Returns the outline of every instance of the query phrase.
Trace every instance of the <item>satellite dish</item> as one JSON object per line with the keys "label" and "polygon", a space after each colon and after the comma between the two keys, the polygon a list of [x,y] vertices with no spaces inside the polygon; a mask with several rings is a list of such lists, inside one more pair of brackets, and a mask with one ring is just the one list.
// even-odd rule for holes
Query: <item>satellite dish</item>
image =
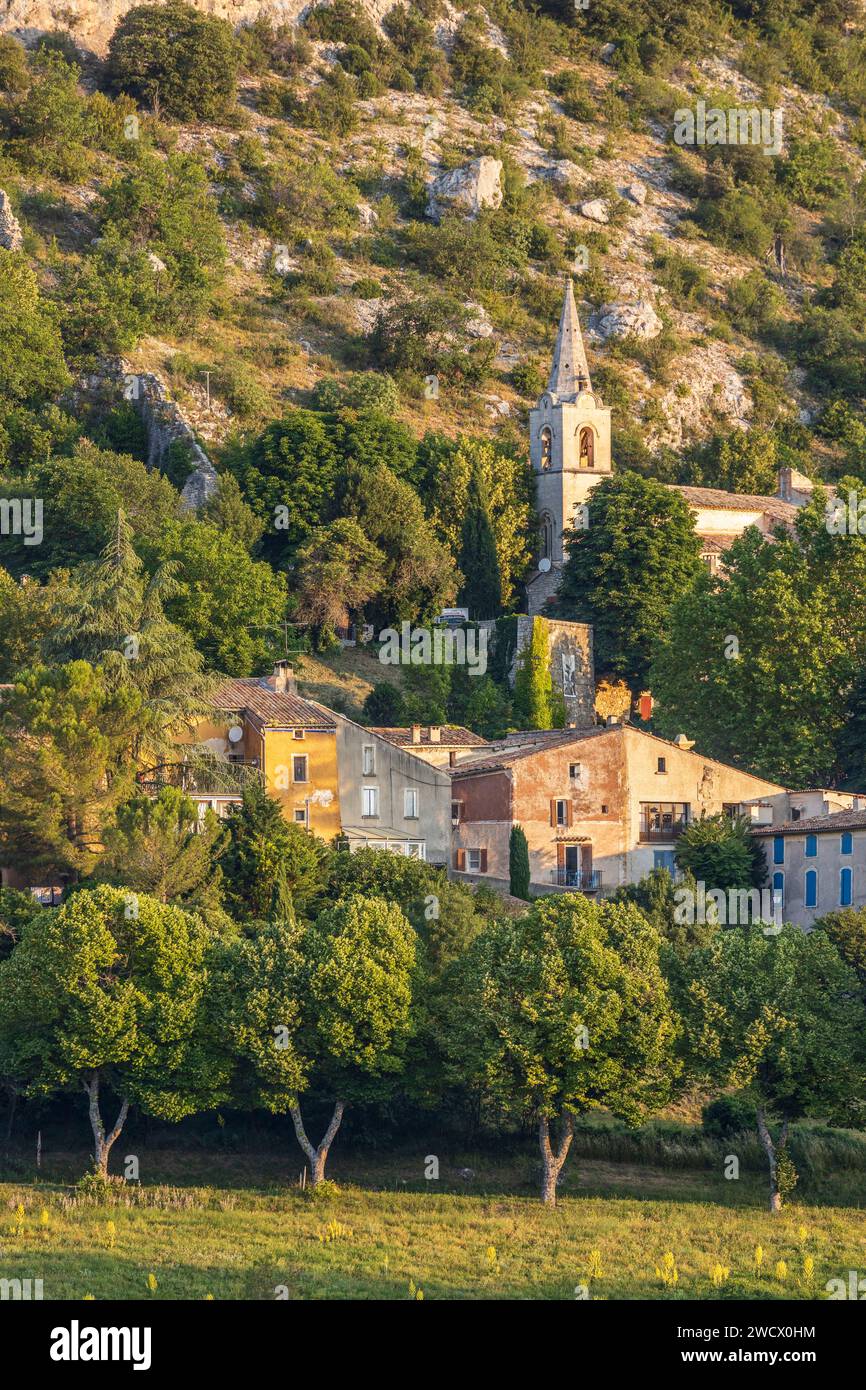
{"label": "satellite dish", "polygon": [[235,725],[229,728],[228,735],[229,741],[234,744],[240,741],[243,737],[243,726]]}
{"label": "satellite dish", "polygon": [[551,561],[548,557],[544,557],[539,560],[538,566],[539,572],[546,573],[551,569]]}

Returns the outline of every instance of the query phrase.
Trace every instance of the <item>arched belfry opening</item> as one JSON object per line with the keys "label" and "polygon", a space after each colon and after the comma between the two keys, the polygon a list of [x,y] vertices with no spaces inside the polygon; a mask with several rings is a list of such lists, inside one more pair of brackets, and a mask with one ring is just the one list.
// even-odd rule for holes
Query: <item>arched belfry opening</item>
{"label": "arched belfry opening", "polygon": [[551,465],[552,455],[552,430],[548,427],[544,427],[541,431],[541,465],[543,469],[549,469]]}
{"label": "arched belfry opening", "polygon": [[544,512],[541,517],[540,534],[540,554],[541,558],[553,559],[554,528],[553,520],[549,513]]}
{"label": "arched belfry opening", "polygon": [[595,451],[595,438],[593,429],[589,426],[584,426],[579,430],[578,447],[578,464],[580,468],[592,469],[594,465]]}

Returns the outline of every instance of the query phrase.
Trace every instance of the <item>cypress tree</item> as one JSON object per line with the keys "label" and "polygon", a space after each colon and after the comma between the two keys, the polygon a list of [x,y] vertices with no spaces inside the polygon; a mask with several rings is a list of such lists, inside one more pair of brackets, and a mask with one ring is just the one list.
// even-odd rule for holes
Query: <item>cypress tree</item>
{"label": "cypress tree", "polygon": [[474,620],[499,617],[502,606],[502,578],[486,493],[475,471],[469,484],[467,508],[462,530],[459,565],[465,581],[460,597]]}
{"label": "cypress tree", "polygon": [[530,641],[522,651],[518,661],[518,668],[515,681],[514,700],[515,711],[525,728],[548,729],[554,727],[553,696],[553,684],[550,671],[547,639],[543,624],[536,617],[533,621]]}
{"label": "cypress tree", "polygon": [[509,844],[510,895],[526,900],[529,900],[530,870],[530,863],[527,839],[521,826],[515,824],[511,830]]}

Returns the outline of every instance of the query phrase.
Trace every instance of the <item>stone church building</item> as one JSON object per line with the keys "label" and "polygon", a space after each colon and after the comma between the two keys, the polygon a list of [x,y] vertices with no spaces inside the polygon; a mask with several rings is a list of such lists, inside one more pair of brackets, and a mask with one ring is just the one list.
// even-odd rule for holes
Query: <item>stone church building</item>
{"label": "stone church building", "polygon": [[[590,522],[589,495],[598,482],[612,472],[611,441],[611,413],[592,386],[571,279],[566,288],[549,381],[535,408],[530,411],[530,458],[536,481],[536,503],[540,521],[539,566],[527,587],[528,615],[541,615],[557,590],[565,557],[563,536],[570,528],[585,529]],[[791,528],[798,508],[809,500],[813,485],[809,478],[788,468],[780,470],[778,492],[773,496],[737,494],[715,489],[684,486],[676,487],[692,508],[705,562],[712,571],[719,569],[725,549],[751,524],[767,535],[780,523]]]}

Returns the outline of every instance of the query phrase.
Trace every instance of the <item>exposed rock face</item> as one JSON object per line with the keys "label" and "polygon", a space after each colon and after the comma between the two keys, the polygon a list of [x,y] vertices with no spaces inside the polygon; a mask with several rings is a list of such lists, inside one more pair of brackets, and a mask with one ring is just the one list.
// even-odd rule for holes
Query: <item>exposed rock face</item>
{"label": "exposed rock face", "polygon": [[115,383],[115,387],[139,412],[146,428],[148,440],[147,466],[151,469],[163,467],[173,443],[180,443],[187,449],[192,470],[181,492],[182,502],[191,510],[198,510],[216,492],[218,476],[212,463],[195,438],[192,428],[176,401],[171,398],[162,379],[154,373],[135,372],[123,358],[109,360],[100,374],[83,382],[83,389],[87,391],[105,391],[107,383]]}
{"label": "exposed rock face", "polygon": [[10,201],[5,191],[0,188],[0,247],[13,252],[21,248],[23,241],[21,228],[12,210]]}
{"label": "exposed rock face", "polygon": [[609,221],[608,204],[602,199],[593,199],[585,202],[581,204],[579,210],[582,216],[600,224],[606,225]]}
{"label": "exposed rock face", "polygon": [[647,196],[647,186],[638,179],[627,185],[624,191],[626,196],[633,202],[639,206],[644,206]]}
{"label": "exposed rock face", "polygon": [[477,338],[488,338],[493,335],[494,329],[484,306],[475,302],[467,302],[466,307],[472,315],[465,324],[465,330],[470,337]]}
{"label": "exposed rock face", "polygon": [[639,300],[633,304],[619,303],[603,305],[591,322],[591,329],[603,339],[633,337],[653,339],[661,332],[663,325],[649,300]]}
{"label": "exposed rock face", "polygon": [[490,156],[483,156],[462,167],[449,171],[439,176],[430,186],[427,213],[437,223],[449,211],[458,212],[467,217],[474,219],[483,208],[497,209],[501,206],[503,195],[501,184],[502,162]]}
{"label": "exposed rock face", "polygon": [[[0,0],[0,32],[10,33],[28,43],[43,33],[59,27],[69,29],[79,46],[103,56],[118,21],[140,0],[63,0],[62,5],[55,0]],[[310,7],[310,0],[189,0],[205,13],[228,20],[233,26],[251,23],[260,16],[270,16],[276,24],[294,22]],[[397,0],[360,0],[361,5],[375,21],[380,22]]]}

